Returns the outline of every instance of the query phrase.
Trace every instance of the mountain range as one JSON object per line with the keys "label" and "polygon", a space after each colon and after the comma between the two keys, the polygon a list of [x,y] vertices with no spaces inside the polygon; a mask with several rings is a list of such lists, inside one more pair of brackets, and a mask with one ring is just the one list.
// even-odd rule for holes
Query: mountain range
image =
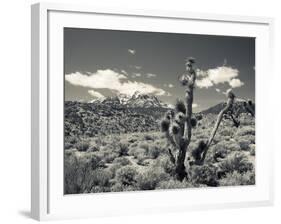
{"label": "mountain range", "polygon": [[[135,92],[132,96],[120,95],[92,101],[90,102],[66,101],[65,103],[64,114],[65,136],[94,136],[112,134],[139,132],[146,132],[159,130],[159,121],[170,108],[168,105],[163,103],[155,96]],[[222,110],[225,105],[225,101],[198,113],[203,115],[212,114],[217,114]],[[233,109],[239,113],[247,112],[242,104],[246,101],[238,98],[235,102]]]}
{"label": "mountain range", "polygon": [[137,107],[142,108],[156,108],[160,107],[164,108],[168,108],[172,107],[168,104],[164,103],[157,98],[156,96],[147,94],[141,94],[141,93],[137,91],[131,96],[123,94],[120,94],[116,96],[103,98],[101,99],[96,99],[89,102],[92,103],[101,103],[109,105],[118,105],[118,104],[133,108]]}

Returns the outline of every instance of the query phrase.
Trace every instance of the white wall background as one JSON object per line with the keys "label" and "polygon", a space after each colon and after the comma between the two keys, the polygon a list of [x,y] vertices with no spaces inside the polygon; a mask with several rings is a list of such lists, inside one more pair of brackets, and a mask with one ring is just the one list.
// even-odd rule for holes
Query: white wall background
{"label": "white wall background", "polygon": [[[35,222],[29,218],[30,200],[30,4],[37,2],[29,0],[1,0],[0,25],[0,98],[0,168],[0,223],[30,223]],[[178,222],[185,223],[225,223],[229,224],[236,223],[281,223],[281,199],[280,195],[281,183],[281,155],[278,142],[281,134],[278,128],[281,124],[280,113],[280,93],[281,75],[278,74],[278,67],[281,56],[280,50],[281,30],[281,10],[277,0],[262,0],[258,1],[242,0],[229,1],[223,0],[172,0],[105,0],[101,1],[93,0],[80,0],[79,4],[106,6],[111,8],[118,7],[145,9],[156,9],[231,14],[275,17],[276,21],[275,28],[275,74],[264,74],[270,79],[274,79],[271,93],[272,116],[276,116],[272,129],[267,131],[272,132],[272,141],[275,141],[275,206],[269,207],[199,211],[181,213],[115,218],[104,218],[97,220],[79,220],[79,223],[113,223],[117,224],[122,223],[174,223]],[[74,3],[79,2],[74,0],[58,0],[55,2],[69,2]],[[77,223],[77,220],[58,222],[60,223]]]}

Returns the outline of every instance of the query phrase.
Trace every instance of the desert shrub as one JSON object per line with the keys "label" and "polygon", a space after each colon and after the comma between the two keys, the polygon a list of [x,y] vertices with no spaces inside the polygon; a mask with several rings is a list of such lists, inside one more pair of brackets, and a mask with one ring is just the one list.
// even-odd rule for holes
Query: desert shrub
{"label": "desert shrub", "polygon": [[112,191],[110,192],[120,192],[124,191],[124,185],[123,185],[120,183],[114,183],[116,184],[112,185],[110,190]]}
{"label": "desert shrub", "polygon": [[137,164],[141,166],[148,166],[149,164],[148,160],[147,162],[147,157],[145,156],[141,156],[137,157]]}
{"label": "desert shrub", "polygon": [[128,153],[129,155],[134,156],[135,159],[147,158],[147,156],[148,150],[147,150],[143,148],[131,148]]}
{"label": "desert shrub", "polygon": [[78,175],[80,174],[79,169],[78,159],[77,158],[72,150],[68,150],[70,151],[66,151],[64,159],[65,160],[64,165],[64,192],[67,194],[79,193],[81,189],[80,184],[78,181]]}
{"label": "desert shrub", "polygon": [[137,148],[138,144],[137,142],[133,142],[135,143],[131,143],[129,146],[129,150],[133,148]]}
{"label": "desert shrub", "polygon": [[244,126],[242,127],[238,130],[236,134],[239,136],[251,135],[255,135],[255,129],[254,127]]}
{"label": "desert shrub", "polygon": [[226,148],[224,149],[228,149],[226,150],[230,152],[233,151],[239,151],[241,150],[240,145],[234,140],[232,139],[228,142],[223,142],[225,143],[220,145],[222,145]]}
{"label": "desert shrub", "polygon": [[119,154],[112,152],[114,153],[110,152],[103,152],[103,156],[104,154],[103,159],[106,163],[112,163],[115,159],[116,158],[120,155]]}
{"label": "desert shrub", "polygon": [[243,139],[238,140],[238,142],[240,146],[241,150],[246,150],[244,151],[249,150],[249,144],[250,146],[251,142],[245,138],[241,138]]}
{"label": "desert shrub", "polygon": [[131,166],[128,165],[123,167],[118,170],[117,170],[116,174],[116,178],[118,182],[124,185],[134,185],[136,182],[136,178],[138,174],[137,170],[132,166]]}
{"label": "desert shrub", "polygon": [[93,153],[85,153],[87,154],[80,155],[78,158],[78,164],[85,169],[93,170],[99,168],[104,168],[104,162],[103,162],[101,157],[100,156]]}
{"label": "desert shrub", "polygon": [[73,144],[69,143],[70,142],[65,142],[64,146],[65,150],[70,149],[73,147]]}
{"label": "desert shrub", "polygon": [[90,145],[87,151],[90,152],[94,152],[99,151],[99,147],[96,145]]}
{"label": "desert shrub", "polygon": [[250,155],[254,156],[255,154],[255,144],[251,144],[249,145],[250,149]]}
{"label": "desert shrub", "polygon": [[[72,150],[68,150],[65,154],[64,171],[64,183],[65,189],[64,189],[66,194],[71,194],[78,193],[89,192],[93,184],[92,183],[93,176],[97,170],[101,170],[103,168],[104,164],[101,159],[101,158],[97,156],[90,153],[86,153],[82,155],[79,155]],[[107,174],[101,174],[105,176]]]}
{"label": "desert shrub", "polygon": [[117,184],[112,185],[111,190],[111,192],[118,192],[127,191],[125,192],[130,191],[137,190],[134,186],[124,185],[120,183],[115,183]]}
{"label": "desert shrub", "polygon": [[161,154],[162,150],[161,151],[160,147],[154,145],[150,147],[148,152],[148,156],[153,159],[155,159]]}
{"label": "desert shrub", "polygon": [[163,171],[163,170],[158,168],[154,169],[153,168],[145,171],[144,173],[138,174],[137,179],[137,185],[139,189],[144,190],[154,190],[159,182],[162,181],[167,180],[169,177],[170,176]]}
{"label": "desert shrub", "polygon": [[217,144],[209,148],[209,150],[206,156],[206,160],[205,158],[206,163],[214,163],[218,162],[222,159],[226,157],[228,153],[228,151],[224,145],[222,144]]}
{"label": "desert shrub", "polygon": [[148,141],[153,140],[154,140],[154,137],[152,135],[146,134],[144,136],[144,140]]}
{"label": "desert shrub", "polygon": [[98,169],[91,172],[88,178],[90,181],[92,186],[109,187],[110,185],[110,181],[112,177],[112,173],[104,169]]}
{"label": "desert shrub", "polygon": [[118,157],[116,158],[115,158],[113,162],[116,163],[117,163],[123,166],[130,165],[131,165],[131,163],[129,159],[125,157]]}
{"label": "desert shrub", "polygon": [[253,169],[253,165],[248,159],[243,152],[236,152],[231,154],[219,164],[220,172],[224,173],[228,173],[236,171],[240,173],[243,173],[249,171]]}
{"label": "desert shrub", "polygon": [[115,178],[117,170],[118,170],[123,167],[120,163],[113,163],[108,169],[111,173],[113,178]]}
{"label": "desert shrub", "polygon": [[78,151],[84,152],[87,151],[90,145],[89,142],[85,141],[81,141],[81,142],[76,143],[75,147],[76,147]]}
{"label": "desert shrub", "polygon": [[134,134],[132,135],[130,135],[127,140],[129,144],[130,143],[136,143],[138,140],[138,136]]}
{"label": "desert shrub", "polygon": [[110,192],[110,187],[105,187],[97,186],[93,186],[89,192],[83,192],[86,193],[99,193],[106,192]]}
{"label": "desert shrub", "polygon": [[182,182],[177,180],[171,179],[172,180],[167,180],[159,182],[156,188],[157,189],[177,189],[193,187],[194,186],[190,183],[186,181],[182,181]]}
{"label": "desert shrub", "polygon": [[255,135],[249,135],[246,137],[248,141],[250,141],[251,144],[255,144]]}
{"label": "desert shrub", "polygon": [[219,134],[222,136],[231,136],[235,133],[233,133],[233,129],[225,127],[225,128],[219,130]]}
{"label": "desert shrub", "polygon": [[227,174],[225,178],[219,180],[220,187],[221,186],[230,186],[247,185],[254,185],[255,183],[255,176],[254,172],[250,171],[248,171],[242,174],[236,171]]}
{"label": "desert shrub", "polygon": [[128,144],[121,142],[121,144],[120,142],[118,146],[119,148],[118,153],[119,151],[119,156],[124,156],[128,155],[129,147],[128,149]]}
{"label": "desert shrub", "polygon": [[208,186],[216,186],[218,185],[217,178],[217,169],[216,167],[204,164],[205,165],[200,166],[194,165],[190,167],[189,174],[190,177],[192,182],[198,184],[204,184]]}
{"label": "desert shrub", "polygon": [[191,154],[190,152],[191,157],[195,160],[200,160],[202,152],[203,152],[205,147],[206,147],[206,142],[202,140],[201,140],[197,142],[195,147],[192,147],[190,150]]}
{"label": "desert shrub", "polygon": [[66,142],[68,142],[73,145],[77,143],[78,142],[78,138],[74,136],[70,136],[66,138]]}
{"label": "desert shrub", "polygon": [[156,164],[156,166],[158,166],[162,168],[165,172],[169,174],[173,174],[175,171],[175,167],[173,163],[172,165],[171,159],[166,156],[160,156],[162,157],[158,157]]}
{"label": "desert shrub", "polygon": [[139,148],[144,149],[146,152],[147,154],[149,150],[149,145],[146,143],[142,142],[139,144]]}
{"label": "desert shrub", "polygon": [[105,146],[107,143],[104,141],[105,140],[100,137],[96,138],[95,139],[95,144],[101,146]]}
{"label": "desert shrub", "polygon": [[90,165],[91,169],[103,168],[104,166],[104,162],[103,162],[101,157],[97,155],[93,154],[90,154],[86,156],[85,159],[88,160],[88,161]]}

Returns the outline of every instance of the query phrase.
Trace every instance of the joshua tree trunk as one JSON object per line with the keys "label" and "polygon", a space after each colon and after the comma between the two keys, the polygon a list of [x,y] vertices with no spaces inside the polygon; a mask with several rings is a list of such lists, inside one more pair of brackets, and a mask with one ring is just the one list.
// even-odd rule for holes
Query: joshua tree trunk
{"label": "joshua tree trunk", "polygon": [[166,119],[163,120],[161,124],[163,132],[166,132],[166,135],[169,142],[174,148],[178,149],[177,157],[175,157],[169,148],[169,155],[171,160],[175,165],[175,170],[177,179],[182,181],[187,175],[185,164],[186,153],[191,140],[192,132],[192,113],[193,93],[196,77],[196,73],[192,66],[194,63],[194,58],[189,58],[186,64],[186,67],[188,74],[184,74],[180,80],[181,84],[186,87],[185,92],[185,102],[178,102],[176,111],[177,113],[176,115],[172,114],[166,115]]}
{"label": "joshua tree trunk", "polygon": [[177,161],[176,168],[177,177],[179,180],[183,180],[187,175],[185,166],[184,161],[185,163],[186,153],[191,140],[192,132],[192,127],[191,122],[192,114],[193,94],[194,87],[196,78],[196,74],[192,67],[192,62],[188,67],[188,71],[190,75],[186,86],[185,95],[185,105],[186,109],[184,127],[184,131],[183,136],[181,140],[180,145]]}

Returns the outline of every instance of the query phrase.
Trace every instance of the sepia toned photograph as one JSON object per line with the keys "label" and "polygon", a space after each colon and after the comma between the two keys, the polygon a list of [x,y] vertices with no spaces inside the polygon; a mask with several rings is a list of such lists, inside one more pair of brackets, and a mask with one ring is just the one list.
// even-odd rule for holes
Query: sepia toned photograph
{"label": "sepia toned photograph", "polygon": [[190,34],[110,30],[75,28],[64,28],[64,194],[71,194],[139,191],[255,185],[255,37],[219,36]]}

